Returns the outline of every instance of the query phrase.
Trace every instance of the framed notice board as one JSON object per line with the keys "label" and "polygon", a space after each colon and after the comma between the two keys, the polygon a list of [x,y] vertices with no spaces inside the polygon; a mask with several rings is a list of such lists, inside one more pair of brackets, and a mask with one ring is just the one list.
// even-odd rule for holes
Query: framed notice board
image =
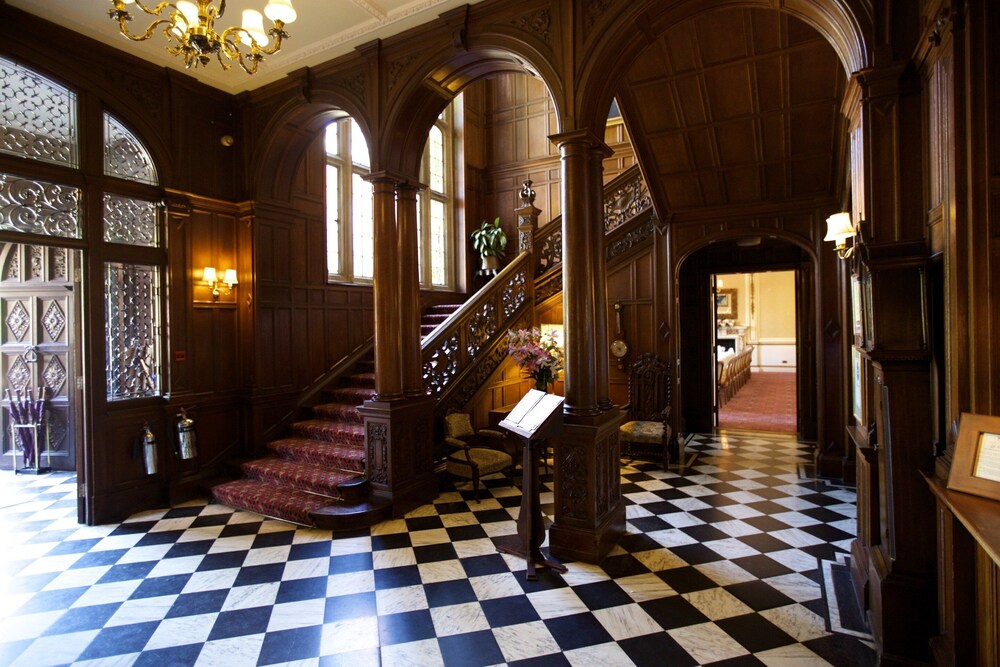
{"label": "framed notice board", "polygon": [[1000,500],[1000,417],[967,413],[963,413],[960,418],[954,458],[949,475],[948,488],[973,494],[995,500]]}

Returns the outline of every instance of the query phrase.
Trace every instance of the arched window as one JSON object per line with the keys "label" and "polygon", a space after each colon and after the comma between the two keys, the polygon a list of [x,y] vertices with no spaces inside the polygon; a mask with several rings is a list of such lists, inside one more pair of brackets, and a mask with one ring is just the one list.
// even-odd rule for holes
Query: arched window
{"label": "arched window", "polygon": [[455,163],[455,114],[461,103],[461,94],[440,115],[435,124],[430,130],[421,165],[421,181],[428,186],[418,194],[418,236],[420,279],[421,286],[428,289],[452,289],[454,282],[453,248]]}
{"label": "arched window", "polygon": [[364,178],[370,172],[370,160],[367,142],[357,123],[351,117],[328,124],[325,135],[326,163],[327,263],[329,279],[350,282],[371,282],[374,276],[373,188]]}

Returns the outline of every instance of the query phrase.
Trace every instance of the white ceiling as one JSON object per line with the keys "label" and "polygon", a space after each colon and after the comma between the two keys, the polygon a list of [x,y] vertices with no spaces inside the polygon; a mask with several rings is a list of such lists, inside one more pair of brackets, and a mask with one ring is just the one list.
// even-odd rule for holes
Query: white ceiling
{"label": "white ceiling", "polygon": [[[117,23],[107,15],[113,5],[110,0],[7,0],[8,5],[39,16],[156,64],[184,71],[211,86],[234,94],[270,83],[301,67],[315,65],[352,51],[355,47],[377,38],[384,38],[430,21],[448,10],[467,4],[475,4],[481,0],[292,0],[298,19],[285,27],[290,36],[277,54],[267,57],[254,76],[249,76],[236,65],[225,72],[214,57],[208,66],[185,71],[181,58],[167,53],[165,49],[167,42],[159,27],[150,40],[132,43],[119,33]],[[243,9],[263,10],[268,0],[227,0],[225,15],[216,25],[218,30],[240,23]],[[129,31],[141,34],[155,18],[144,13],[133,4],[129,6],[133,16]],[[159,0],[144,0],[147,6],[154,7]],[[271,23],[265,18],[265,30]]]}

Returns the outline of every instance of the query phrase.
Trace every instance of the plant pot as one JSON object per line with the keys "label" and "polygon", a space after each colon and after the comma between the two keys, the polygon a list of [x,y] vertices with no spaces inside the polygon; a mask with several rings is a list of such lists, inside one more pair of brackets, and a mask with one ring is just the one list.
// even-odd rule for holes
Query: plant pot
{"label": "plant pot", "polygon": [[482,265],[481,267],[483,271],[497,271],[500,267],[500,262],[498,257],[490,255],[482,257]]}

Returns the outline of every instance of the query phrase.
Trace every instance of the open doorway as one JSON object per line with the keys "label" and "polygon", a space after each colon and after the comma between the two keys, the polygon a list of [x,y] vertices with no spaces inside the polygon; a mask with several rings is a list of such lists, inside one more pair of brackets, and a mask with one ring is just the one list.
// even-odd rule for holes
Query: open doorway
{"label": "open doorway", "polygon": [[796,360],[796,276],[794,270],[716,274],[714,280],[716,393],[716,427],[720,429],[742,429],[791,433],[797,433]]}
{"label": "open doorway", "polygon": [[78,389],[74,378],[81,376],[79,349],[79,303],[76,283],[80,263],[78,250],[40,245],[0,243],[0,317],[3,323],[0,338],[0,379],[3,389],[1,426],[0,469],[6,474],[37,474],[47,471],[77,471],[77,448],[80,435]]}

